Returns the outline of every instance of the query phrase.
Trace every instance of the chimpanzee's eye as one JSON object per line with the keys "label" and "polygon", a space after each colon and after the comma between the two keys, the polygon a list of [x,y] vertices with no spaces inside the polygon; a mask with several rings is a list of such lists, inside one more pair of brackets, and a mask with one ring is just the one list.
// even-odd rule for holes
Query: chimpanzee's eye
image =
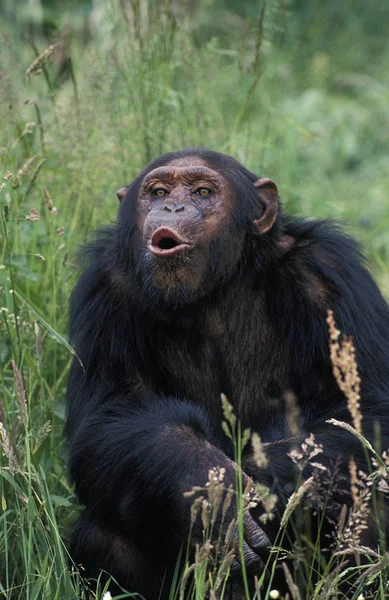
{"label": "chimpanzee's eye", "polygon": [[168,195],[168,191],[162,188],[157,188],[153,190],[152,189],[152,194],[155,196],[159,197],[163,197],[167,195]]}
{"label": "chimpanzee's eye", "polygon": [[202,187],[204,188],[200,188],[194,192],[198,195],[203,196],[203,197],[211,195],[214,192],[208,188]]}

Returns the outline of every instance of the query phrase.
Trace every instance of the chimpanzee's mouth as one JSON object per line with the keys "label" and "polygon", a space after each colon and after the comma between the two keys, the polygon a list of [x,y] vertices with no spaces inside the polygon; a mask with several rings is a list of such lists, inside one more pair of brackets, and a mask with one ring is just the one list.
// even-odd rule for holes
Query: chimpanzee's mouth
{"label": "chimpanzee's mouth", "polygon": [[160,227],[152,235],[150,244],[148,246],[149,251],[156,256],[164,257],[173,255],[174,254],[190,247],[189,241],[180,236],[178,233],[171,229],[166,227]]}

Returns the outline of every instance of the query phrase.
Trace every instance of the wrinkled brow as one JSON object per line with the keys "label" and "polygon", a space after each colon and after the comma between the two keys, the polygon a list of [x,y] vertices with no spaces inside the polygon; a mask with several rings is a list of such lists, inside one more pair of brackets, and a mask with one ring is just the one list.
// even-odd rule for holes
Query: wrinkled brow
{"label": "wrinkled brow", "polygon": [[220,183],[222,179],[221,175],[212,169],[204,166],[183,167],[171,166],[163,166],[155,169],[146,175],[143,181],[142,187],[147,187],[152,182],[158,180],[173,181],[179,178],[182,178],[188,181],[202,179],[211,180],[215,182]]}

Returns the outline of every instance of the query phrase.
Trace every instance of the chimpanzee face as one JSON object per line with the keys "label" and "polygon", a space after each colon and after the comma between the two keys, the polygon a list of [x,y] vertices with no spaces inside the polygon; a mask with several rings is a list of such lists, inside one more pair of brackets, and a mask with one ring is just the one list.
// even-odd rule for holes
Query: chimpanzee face
{"label": "chimpanzee face", "polygon": [[[144,245],[147,250],[145,258],[151,268],[154,285],[165,290],[165,295],[192,295],[198,290],[209,289],[212,277],[219,279],[227,275],[240,256],[242,237],[231,231],[231,214],[235,201],[227,180],[219,173],[205,165],[201,159],[191,156],[189,160],[181,159],[171,164],[154,169],[144,179],[140,188],[138,200],[138,226],[141,231]],[[223,267],[227,272],[223,273]]]}
{"label": "chimpanzee face", "polygon": [[[131,208],[136,210],[136,254],[133,258],[136,264],[136,273],[144,288],[158,297],[175,305],[191,302],[226,282],[231,278],[241,258],[247,231],[241,226],[236,225],[243,220],[234,218],[237,211],[246,211],[245,202],[222,171],[211,166],[198,155],[184,155],[146,172],[138,187],[137,197]],[[271,180],[262,179],[256,182],[249,182],[254,197],[259,199],[261,218],[255,221],[256,232],[266,232],[272,225],[277,213],[273,205],[275,185]],[[253,230],[252,221],[246,220]],[[261,195],[258,190],[263,187]]]}

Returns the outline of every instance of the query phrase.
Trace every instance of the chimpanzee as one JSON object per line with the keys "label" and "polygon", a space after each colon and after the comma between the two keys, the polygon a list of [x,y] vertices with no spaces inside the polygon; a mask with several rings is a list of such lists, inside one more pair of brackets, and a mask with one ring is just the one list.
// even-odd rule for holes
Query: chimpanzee
{"label": "chimpanzee", "polygon": [[[346,400],[334,378],[328,349],[327,310],[333,310],[338,329],[353,337],[361,381],[362,432],[373,442],[379,425],[382,450],[389,447],[389,308],[366,269],[357,244],[330,222],[292,218],[281,211],[276,184],[270,178],[259,178],[229,156],[206,150],[191,149],[164,155],[150,163],[128,186],[117,191],[120,203],[117,223],[100,231],[84,252],[87,264],[71,300],[70,339],[76,351],[68,386],[67,434],[69,447],[69,467],[79,501],[85,506],[74,534],[72,553],[75,561],[82,564],[87,577],[97,577],[101,569],[111,574],[125,589],[142,593],[146,599],[167,598],[180,547],[189,534],[191,498],[183,495],[194,486],[204,486],[210,467],[225,468],[225,484],[235,482],[236,470],[232,445],[222,430],[221,393],[226,395],[243,427],[259,433],[268,455],[268,468],[258,468],[249,445],[243,451],[242,476],[267,485],[278,494],[281,511],[294,488],[296,474],[289,454],[294,436],[287,417],[285,394],[292,392],[300,410],[301,441],[311,432],[324,449],[319,461],[329,468],[335,464],[339,478],[348,478],[350,456],[363,467],[366,456],[358,438],[326,421],[331,418],[351,422]],[[255,514],[246,513],[244,528],[244,557],[249,572],[260,574],[268,544],[274,540],[279,520],[264,525]],[[302,475],[309,477],[309,466]]]}

